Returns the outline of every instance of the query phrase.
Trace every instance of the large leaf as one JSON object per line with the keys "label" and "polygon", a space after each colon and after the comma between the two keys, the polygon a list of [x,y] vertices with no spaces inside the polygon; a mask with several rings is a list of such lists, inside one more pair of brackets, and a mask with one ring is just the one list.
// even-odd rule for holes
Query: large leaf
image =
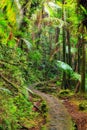
{"label": "large leaf", "polygon": [[71,76],[72,81],[73,79],[76,80],[82,81],[81,80],[81,75],[75,72],[73,72]]}
{"label": "large leaf", "polygon": [[81,81],[81,75],[73,71],[73,68],[72,70],[71,66],[68,65],[68,64],[61,61],[57,61],[57,65],[60,70],[65,72],[66,74],[70,76],[71,80],[74,79],[72,80],[77,80]]}
{"label": "large leaf", "polygon": [[61,61],[57,61],[57,65],[59,68],[60,69],[67,73],[68,74],[72,73],[73,71],[73,69],[67,64]]}
{"label": "large leaf", "polygon": [[48,2],[48,5],[53,8],[56,9],[54,8],[58,9],[62,9],[60,8],[62,7],[57,4],[53,2]]}
{"label": "large leaf", "polygon": [[44,11],[51,17],[55,17],[56,16],[57,18],[58,14],[58,11],[56,10],[61,10],[61,8],[58,4],[51,2],[47,2],[49,3],[45,3],[44,6]]}
{"label": "large leaf", "polygon": [[84,13],[86,15],[87,15],[87,11],[81,4],[80,7]]}
{"label": "large leaf", "polygon": [[28,40],[27,40],[23,38],[21,38],[24,42],[26,45],[29,51],[30,49],[31,51],[32,45]]}
{"label": "large leaf", "polygon": [[11,94],[11,91],[8,89],[4,88],[0,88],[0,93],[4,93],[2,92],[9,94]]}

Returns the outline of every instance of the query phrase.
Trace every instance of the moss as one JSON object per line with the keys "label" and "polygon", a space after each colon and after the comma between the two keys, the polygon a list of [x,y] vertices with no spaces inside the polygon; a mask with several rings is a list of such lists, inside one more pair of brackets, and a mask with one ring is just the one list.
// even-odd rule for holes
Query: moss
{"label": "moss", "polygon": [[62,98],[65,97],[70,97],[74,94],[69,90],[68,89],[64,90],[60,90],[59,94],[58,92],[58,97]]}
{"label": "moss", "polygon": [[77,130],[77,126],[75,122],[75,121],[72,120],[73,126],[72,130]]}
{"label": "moss", "polygon": [[48,107],[47,106],[46,101],[43,100],[41,104],[40,108],[42,112],[44,117],[47,118]]}
{"label": "moss", "polygon": [[84,111],[82,110],[87,110],[87,102],[85,101],[79,104],[79,110]]}
{"label": "moss", "polygon": [[41,130],[47,130],[46,124],[45,126],[44,124],[41,128]]}

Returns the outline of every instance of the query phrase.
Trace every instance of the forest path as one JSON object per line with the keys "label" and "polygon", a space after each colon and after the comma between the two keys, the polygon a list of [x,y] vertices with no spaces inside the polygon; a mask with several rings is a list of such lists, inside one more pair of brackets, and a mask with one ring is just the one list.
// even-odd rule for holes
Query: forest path
{"label": "forest path", "polygon": [[48,94],[43,93],[37,90],[33,90],[34,93],[40,96],[47,102],[48,106],[48,114],[49,120],[47,125],[47,129],[45,130],[73,130],[72,127],[72,123],[71,118],[69,114],[64,106],[61,102],[60,100],[53,96]]}

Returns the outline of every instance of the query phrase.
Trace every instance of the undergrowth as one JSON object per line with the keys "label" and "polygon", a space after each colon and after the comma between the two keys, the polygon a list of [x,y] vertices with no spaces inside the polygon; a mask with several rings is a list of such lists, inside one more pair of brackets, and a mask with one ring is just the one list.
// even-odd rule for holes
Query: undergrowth
{"label": "undergrowth", "polygon": [[[38,122],[42,122],[44,118],[45,108],[45,104],[42,100],[41,110],[43,113],[44,114],[40,115],[40,112],[36,111],[33,110],[34,104],[33,105],[33,100],[30,99],[30,96],[27,89],[27,86],[30,81],[28,80],[30,80],[28,76],[31,76],[32,78],[33,72],[32,74],[28,67],[27,60],[27,53],[19,48],[15,48],[10,47],[7,45],[2,45],[1,43],[0,48],[0,86],[0,129],[3,130],[18,130],[22,128],[23,127],[28,128],[37,127],[38,124],[39,126]],[[37,98],[36,95],[34,99],[38,99],[38,96]],[[26,73],[29,71],[30,73],[31,74]],[[39,98],[41,100],[40,97]]]}

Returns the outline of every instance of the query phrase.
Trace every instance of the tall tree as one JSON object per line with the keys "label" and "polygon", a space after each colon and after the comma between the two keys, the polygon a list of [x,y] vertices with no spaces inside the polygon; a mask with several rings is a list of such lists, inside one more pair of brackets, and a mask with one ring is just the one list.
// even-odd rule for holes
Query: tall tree
{"label": "tall tree", "polygon": [[78,3],[78,9],[80,13],[81,18],[80,22],[81,22],[79,26],[82,40],[82,46],[81,44],[82,50],[82,57],[81,61],[82,65],[80,66],[82,66],[81,71],[81,86],[80,90],[83,94],[85,91],[85,61],[86,63],[85,56],[85,36],[87,25],[87,1],[85,0],[79,0],[77,1]]}
{"label": "tall tree", "polygon": [[[64,25],[62,29],[63,43],[63,62],[66,62],[66,34],[65,27]],[[65,9],[64,4],[65,6],[65,0],[62,0],[62,19],[65,23]],[[63,75],[62,88],[66,89],[66,73],[64,71]]]}

